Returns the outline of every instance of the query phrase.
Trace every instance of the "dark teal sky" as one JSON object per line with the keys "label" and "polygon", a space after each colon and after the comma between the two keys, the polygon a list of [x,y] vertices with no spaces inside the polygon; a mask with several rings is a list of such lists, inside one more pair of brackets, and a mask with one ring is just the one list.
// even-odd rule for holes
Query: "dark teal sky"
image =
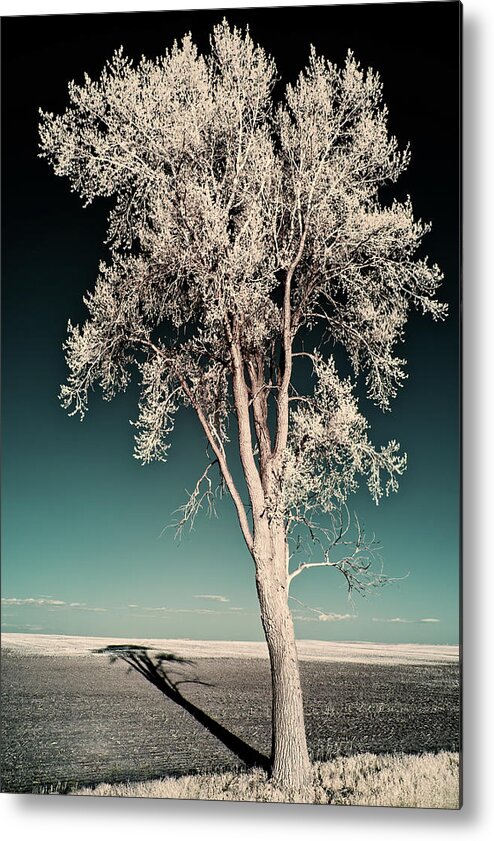
{"label": "dark teal sky", "polygon": [[[77,323],[85,318],[81,295],[94,285],[99,259],[104,256],[105,206],[83,210],[80,202],[37,156],[37,108],[59,112],[67,105],[66,83],[86,71],[96,77],[104,62],[121,43],[131,56],[158,54],[189,29],[204,48],[209,31],[225,12],[206,11],[4,19],[2,23],[2,184],[2,399],[3,421],[2,523],[2,630],[95,635],[221,639],[261,639],[252,564],[241,539],[228,498],[219,507],[219,519],[199,518],[195,531],[177,544],[169,524],[205,464],[205,446],[193,416],[180,415],[168,463],[142,467],[132,458],[133,430],[128,421],[136,418],[137,386],[108,404],[96,392],[84,423],[66,416],[58,402],[59,386],[66,376],[62,348],[68,318]],[[364,600],[348,603],[343,580],[323,569],[303,574],[292,584],[292,595],[310,607],[349,618],[326,622],[294,603],[299,638],[458,643],[459,541],[459,329],[458,62],[459,5],[454,2],[409,4],[244,10],[227,13],[231,22],[250,25],[252,35],[275,57],[282,79],[291,80],[305,64],[310,43],[331,60],[341,61],[350,46],[362,63],[380,71],[392,129],[402,144],[411,141],[412,165],[395,190],[400,199],[410,192],[417,216],[434,222],[425,250],[446,274],[441,297],[450,303],[450,318],[440,325],[414,314],[410,322],[404,354],[408,360],[409,379],[386,416],[362,403],[375,444],[398,438],[410,461],[399,492],[376,508],[364,490],[349,501],[351,507],[382,542],[387,575],[406,578]]]}

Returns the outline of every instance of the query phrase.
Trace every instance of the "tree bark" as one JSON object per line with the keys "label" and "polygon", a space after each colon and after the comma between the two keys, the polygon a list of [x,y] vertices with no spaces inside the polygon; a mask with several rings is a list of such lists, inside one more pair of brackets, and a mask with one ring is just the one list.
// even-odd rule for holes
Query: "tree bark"
{"label": "tree bark", "polygon": [[275,553],[264,551],[257,545],[255,554],[256,566],[256,582],[262,621],[270,658],[272,685],[272,739],[271,774],[274,784],[285,790],[302,791],[310,781],[311,768],[306,739],[303,703],[299,667],[292,616],[288,606],[288,594],[286,568],[286,539],[277,535]]}
{"label": "tree bark", "polygon": [[[252,449],[252,436],[248,388],[245,381],[243,360],[239,340],[231,343],[233,388],[239,433],[239,451],[252,509],[253,541],[251,552],[256,566],[256,582],[262,622],[269,652],[272,681],[272,737],[271,776],[274,784],[286,791],[302,792],[310,781],[311,769],[306,740],[303,703],[298,660],[292,617],[288,605],[288,554],[284,520],[269,503],[274,467],[280,468],[272,456],[267,418],[267,404],[262,405],[261,376],[251,361],[247,368],[251,382],[255,428],[260,452],[260,473]],[[277,444],[282,450],[285,446],[288,429],[288,376],[279,398]],[[288,313],[285,339],[288,344],[289,317]],[[291,347],[287,346],[284,353],[291,355]],[[293,272],[292,268],[287,279],[287,288]],[[289,303],[289,291],[285,295],[287,307]]]}

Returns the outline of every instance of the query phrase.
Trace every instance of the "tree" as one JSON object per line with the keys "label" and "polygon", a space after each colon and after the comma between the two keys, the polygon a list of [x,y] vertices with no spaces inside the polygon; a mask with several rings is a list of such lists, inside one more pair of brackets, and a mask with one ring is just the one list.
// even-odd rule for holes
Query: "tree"
{"label": "tree", "polygon": [[[65,352],[70,374],[60,393],[63,407],[84,417],[91,388],[98,383],[106,400],[127,387],[132,367],[139,372],[141,386],[134,455],[143,463],[166,458],[176,413],[181,405],[194,411],[204,432],[210,458],[184,508],[181,527],[214,495],[211,471],[215,468],[234,505],[243,538],[254,563],[261,617],[270,656],[272,679],[272,778],[279,786],[303,788],[310,774],[294,628],[288,600],[290,582],[308,568],[324,565],[341,571],[352,591],[384,582],[382,572],[372,573],[373,546],[358,527],[353,541],[345,502],[363,477],[375,502],[396,488],[407,461],[394,440],[377,449],[368,438],[368,423],[359,410],[354,381],[362,374],[368,398],[385,411],[405,379],[404,361],[395,354],[412,306],[440,320],[447,308],[434,298],[442,277],[439,268],[416,254],[429,226],[414,219],[410,200],[385,202],[381,187],[394,183],[409,163],[409,153],[389,134],[380,78],[373,70],[364,71],[350,52],[341,69],[311,51],[308,66],[275,102],[275,64],[249,35],[224,23],[213,30],[210,55],[200,56],[189,35],[156,61],[143,58],[136,66],[118,50],[98,78],[69,84],[70,105],[61,116],[41,112],[40,153],[89,205],[98,196],[113,198],[108,227],[110,262],[101,264],[94,292],[84,297],[90,316],[82,328],[69,323]],[[295,552],[305,532],[322,554],[296,563]],[[246,487],[237,484],[230,464],[237,446]],[[349,360],[352,376],[341,376],[343,357]],[[310,364],[312,381],[297,373]]]}

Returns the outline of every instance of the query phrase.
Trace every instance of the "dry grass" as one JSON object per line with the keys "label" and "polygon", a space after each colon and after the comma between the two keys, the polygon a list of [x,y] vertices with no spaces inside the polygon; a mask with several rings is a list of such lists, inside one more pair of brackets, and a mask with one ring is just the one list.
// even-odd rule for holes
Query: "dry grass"
{"label": "dry grass", "polygon": [[411,755],[386,755],[362,754],[352,757],[342,757],[330,762],[315,763],[313,784],[303,796],[286,793],[274,788],[263,771],[186,776],[178,778],[166,778],[140,783],[103,783],[94,788],[83,788],[69,793],[76,795],[94,795],[99,796],[271,802],[292,802],[318,804],[383,806],[454,809],[459,809],[459,757],[457,753],[444,752],[437,754]]}

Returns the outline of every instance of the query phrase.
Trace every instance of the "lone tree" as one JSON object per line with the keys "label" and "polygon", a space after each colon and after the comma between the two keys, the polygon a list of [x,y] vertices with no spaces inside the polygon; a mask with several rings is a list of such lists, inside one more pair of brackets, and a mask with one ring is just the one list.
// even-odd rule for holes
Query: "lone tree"
{"label": "lone tree", "polygon": [[[384,203],[379,188],[395,181],[408,165],[410,155],[389,135],[380,79],[372,70],[364,71],[350,52],[341,69],[311,51],[308,66],[275,102],[275,64],[250,36],[224,22],[213,30],[210,54],[200,56],[189,35],[156,61],[143,58],[136,66],[118,50],[95,82],[86,75],[83,85],[69,84],[70,105],[61,116],[41,112],[41,154],[89,205],[98,196],[115,198],[108,220],[109,265],[102,262],[94,292],[84,298],[90,315],[82,328],[69,324],[65,350],[70,373],[61,391],[62,406],[84,417],[91,388],[99,383],[107,400],[128,386],[132,366],[139,372],[141,387],[134,456],[143,463],[166,458],[177,408],[188,405],[205,431],[210,458],[184,508],[181,526],[213,495],[212,467],[233,501],[245,544],[254,562],[257,591],[272,671],[272,779],[279,786],[302,788],[310,773],[294,629],[288,600],[290,582],[305,570],[322,565],[340,570],[352,590],[383,582],[383,575],[371,573],[372,547],[359,529],[352,542],[344,502],[363,476],[375,501],[396,488],[406,462],[395,440],[377,449],[368,438],[368,423],[359,411],[352,378],[340,375],[344,351],[355,376],[363,374],[368,398],[385,410],[405,378],[404,360],[395,356],[411,306],[442,319],[447,307],[433,298],[442,278],[440,269],[415,255],[429,226],[414,220],[410,199]],[[246,487],[235,482],[230,465],[237,444]],[[304,533],[323,554],[295,555]]]}

